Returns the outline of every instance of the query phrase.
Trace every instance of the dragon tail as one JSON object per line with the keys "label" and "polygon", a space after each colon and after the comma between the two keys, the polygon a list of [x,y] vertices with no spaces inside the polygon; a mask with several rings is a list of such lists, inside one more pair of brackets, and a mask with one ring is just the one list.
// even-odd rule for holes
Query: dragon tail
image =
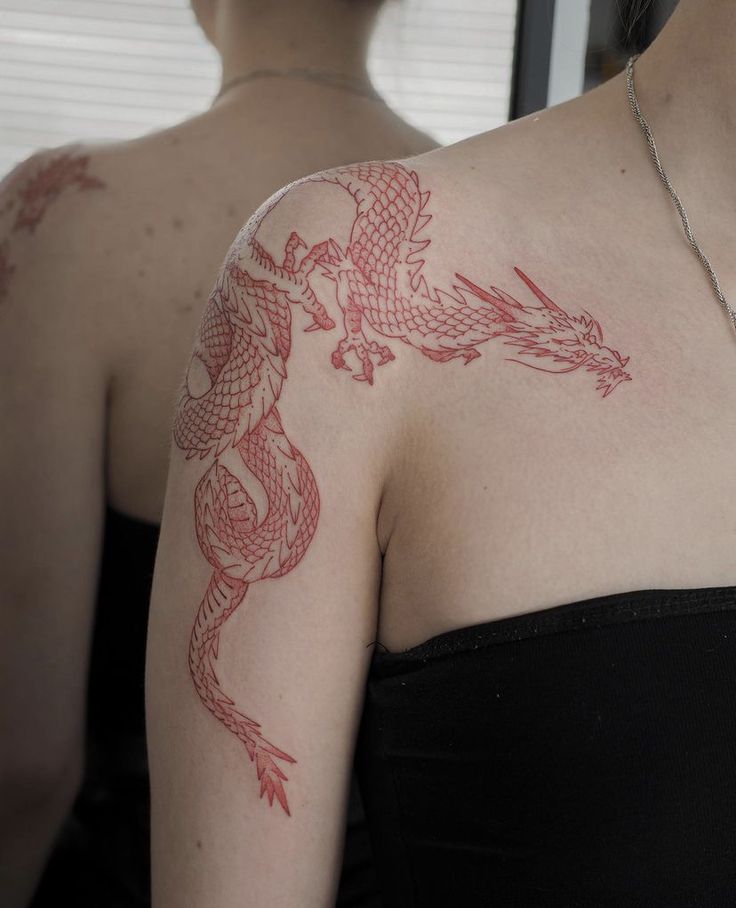
{"label": "dragon tail", "polygon": [[211,714],[242,742],[251,761],[255,763],[260,786],[260,797],[266,796],[271,806],[276,798],[287,815],[290,815],[284,784],[288,779],[278,763],[296,763],[295,759],[266,740],[261,732],[260,724],[240,711],[233,700],[221,688],[216,672],[220,630],[225,622],[244,600],[249,584],[216,570],[212,576],[196,617],[190,638],[189,651],[189,670],[198,695]]}

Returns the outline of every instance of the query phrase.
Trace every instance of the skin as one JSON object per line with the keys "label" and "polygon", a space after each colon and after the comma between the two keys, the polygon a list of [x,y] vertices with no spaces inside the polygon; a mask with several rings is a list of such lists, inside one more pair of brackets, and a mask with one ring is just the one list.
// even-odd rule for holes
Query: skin
{"label": "skin", "polygon": [[[148,692],[154,816],[154,900],[157,908],[244,904],[328,907],[334,895],[347,784],[373,640],[395,650],[409,647],[443,631],[623,590],[733,584],[733,445],[736,430],[735,339],[650,162],[644,141],[627,107],[622,76],[584,97],[457,145],[405,162],[430,194],[432,244],[424,251],[427,284],[449,290],[458,272],[486,291],[493,286],[531,303],[513,268],[518,266],[569,314],[588,310],[603,327],[606,342],[629,356],[627,380],[603,399],[584,370],[554,375],[508,362],[500,340],[489,340],[478,359],[437,362],[400,342],[388,342],[396,358],[376,366],[373,382],[355,381],[331,358],[342,328],[339,292],[323,277],[319,299],[338,328],[303,333],[313,320],[302,304],[292,304],[292,344],[277,407],[288,437],[306,457],[320,490],[319,523],[307,552],[287,574],[254,584],[219,639],[216,676],[228,693],[296,763],[287,765],[289,814],[262,797],[243,743],[219,726],[197,697],[186,663],[192,624],[212,570],[196,539],[193,501],[196,485],[212,462],[173,453],[152,607]],[[684,2],[636,70],[640,100],[698,233],[728,293],[736,278],[727,253],[735,189],[728,163],[732,138],[733,58],[724,52],[736,33],[736,14],[728,4]],[[331,237],[345,252],[356,208],[329,184],[301,184],[258,214],[256,239],[278,261],[293,230],[311,247]],[[238,266],[257,269],[248,251],[239,250]]]}
{"label": "skin", "polygon": [[[348,161],[415,154],[433,143],[378,103],[314,83],[275,78],[235,88],[204,114],[176,127],[133,142],[75,149],[68,152],[99,185],[82,188],[72,182],[44,203],[43,218],[31,229],[15,229],[19,189],[60,157],[56,152],[40,154],[3,187],[0,214],[4,241],[0,249],[0,315],[5,349],[0,414],[4,428],[2,451],[3,503],[0,610],[2,683],[0,703],[0,849],[6,858],[0,880],[0,902],[12,908],[28,903],[54,836],[80,784],[84,746],[85,676],[92,623],[105,503],[141,520],[160,521],[167,469],[171,405],[213,278],[235,230],[264,197],[299,175]],[[227,0],[196,4],[204,27],[222,54],[224,79],[261,67],[319,66],[361,77],[370,29],[379,4],[320,1],[279,5],[276,11]]]}

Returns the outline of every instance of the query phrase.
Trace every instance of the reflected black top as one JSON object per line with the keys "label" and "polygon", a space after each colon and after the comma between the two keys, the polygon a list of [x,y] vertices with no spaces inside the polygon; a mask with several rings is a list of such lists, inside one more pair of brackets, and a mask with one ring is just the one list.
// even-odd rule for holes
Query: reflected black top
{"label": "reflected black top", "polygon": [[359,772],[385,906],[545,908],[733,908],[736,896],[736,587],[706,589],[629,592],[565,605],[446,633],[403,653],[374,653],[358,750]]}
{"label": "reflected black top", "polygon": [[148,778],[145,743],[144,692],[145,647],[149,599],[159,527],[107,509],[95,625],[90,659],[85,776],[80,792],[62,830],[31,908],[72,905],[76,908],[138,908],[149,904]]}

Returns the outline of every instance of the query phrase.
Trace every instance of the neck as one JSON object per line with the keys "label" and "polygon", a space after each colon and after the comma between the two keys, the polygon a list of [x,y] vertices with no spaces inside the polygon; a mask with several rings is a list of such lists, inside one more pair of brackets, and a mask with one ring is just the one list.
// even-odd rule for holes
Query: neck
{"label": "neck", "polygon": [[216,41],[222,60],[222,81],[223,85],[242,75],[259,69],[284,70],[296,68],[335,72],[369,84],[366,62],[369,41],[379,3],[372,0],[301,0],[275,3],[270,0],[258,0],[246,3],[241,0],[222,0],[216,24]]}
{"label": "neck", "polygon": [[655,41],[637,63],[637,89],[645,107],[664,124],[682,131],[682,138],[721,148],[726,141],[731,147],[736,129],[736,61],[733,50],[736,39],[736,4],[730,0],[681,0],[679,5]]}

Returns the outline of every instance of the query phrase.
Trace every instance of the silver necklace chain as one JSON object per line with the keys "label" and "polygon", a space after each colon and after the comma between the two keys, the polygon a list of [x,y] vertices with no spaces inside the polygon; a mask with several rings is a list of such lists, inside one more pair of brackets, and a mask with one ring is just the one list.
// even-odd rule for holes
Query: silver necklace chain
{"label": "silver necklace chain", "polygon": [[363,79],[337,71],[316,69],[308,67],[292,67],[288,68],[261,68],[242,74],[231,79],[223,85],[215,98],[215,102],[235,86],[266,78],[282,78],[313,82],[361,96],[376,101],[383,101],[381,95],[368,83]]}
{"label": "silver necklace chain", "polygon": [[631,110],[641,129],[647,142],[651,158],[662,182],[670,195],[681,220],[684,232],[689,244],[701,263],[709,278],[719,303],[729,318],[734,331],[736,331],[736,312],[726,299],[722,291],[716,272],[694,236],[686,210],[679,195],[670,181],[663,167],[651,129],[640,108],[634,84],[634,63],[639,55],[635,55],[628,60],[626,68],[626,89]]}

